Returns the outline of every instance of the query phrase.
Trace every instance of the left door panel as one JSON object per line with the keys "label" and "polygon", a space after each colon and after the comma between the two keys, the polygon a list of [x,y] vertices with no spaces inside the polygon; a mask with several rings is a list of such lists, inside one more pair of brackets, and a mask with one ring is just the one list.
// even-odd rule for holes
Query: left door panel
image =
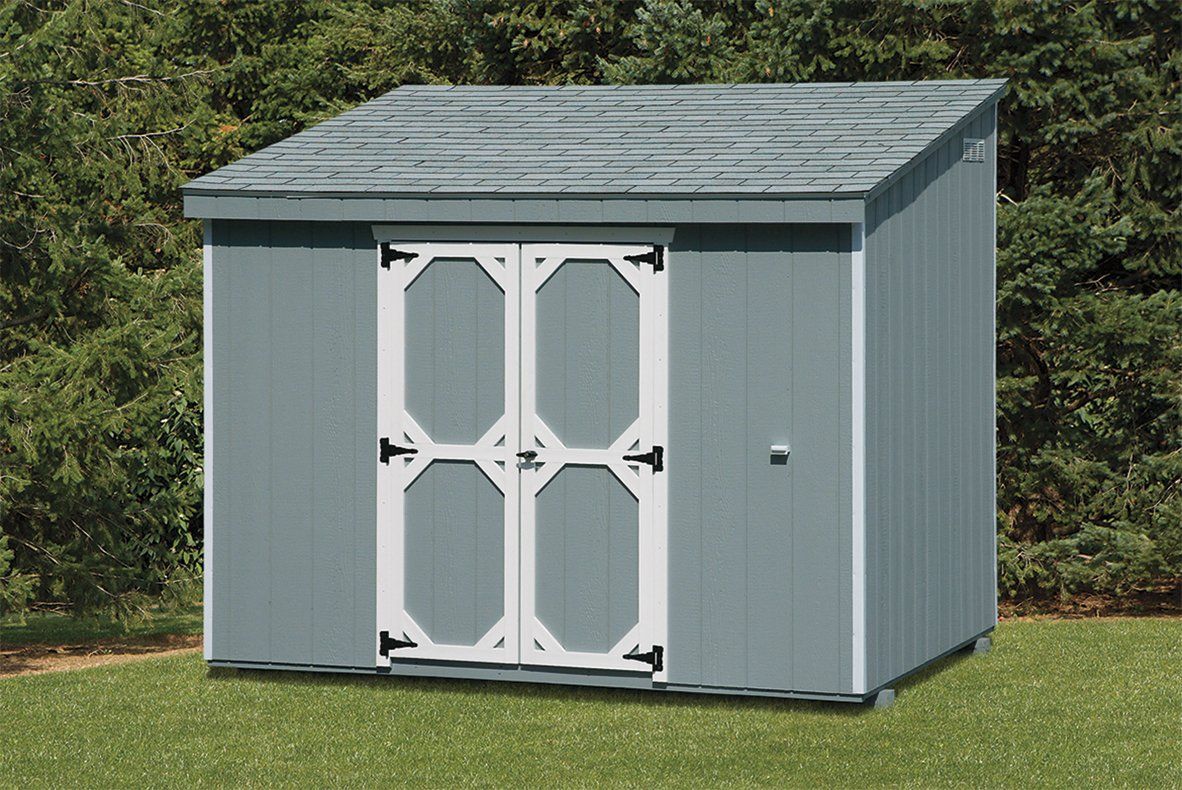
{"label": "left door panel", "polygon": [[390,243],[378,246],[378,410],[379,446],[375,446],[378,487],[376,664],[382,667],[397,659],[516,663],[518,659],[518,487],[516,466],[519,436],[519,249],[516,244]]}

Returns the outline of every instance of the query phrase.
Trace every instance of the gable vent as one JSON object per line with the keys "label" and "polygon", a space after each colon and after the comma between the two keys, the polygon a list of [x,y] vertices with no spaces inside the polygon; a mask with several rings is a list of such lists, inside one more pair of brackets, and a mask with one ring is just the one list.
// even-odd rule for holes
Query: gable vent
{"label": "gable vent", "polygon": [[985,144],[983,139],[963,139],[963,148],[962,161],[976,163],[981,163],[985,161]]}

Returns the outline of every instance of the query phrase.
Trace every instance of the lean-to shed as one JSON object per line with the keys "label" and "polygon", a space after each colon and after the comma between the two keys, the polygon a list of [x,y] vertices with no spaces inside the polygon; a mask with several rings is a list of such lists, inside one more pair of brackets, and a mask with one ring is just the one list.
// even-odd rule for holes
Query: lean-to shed
{"label": "lean-to shed", "polygon": [[997,79],[946,82],[616,87],[403,87],[187,184],[186,214],[205,219],[206,519],[205,658],[214,665],[497,679],[866,701],[915,668],[985,637],[995,625],[994,346],[994,204]]}

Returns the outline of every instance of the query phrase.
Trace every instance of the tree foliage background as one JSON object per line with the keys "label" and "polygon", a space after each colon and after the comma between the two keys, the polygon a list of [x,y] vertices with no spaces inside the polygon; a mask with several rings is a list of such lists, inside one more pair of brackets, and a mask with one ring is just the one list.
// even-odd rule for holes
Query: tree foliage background
{"label": "tree foliage background", "polygon": [[189,179],[404,83],[515,84],[892,80],[1006,76],[1012,85],[1000,113],[998,354],[1000,583],[1003,595],[1019,598],[1177,590],[1182,573],[1182,256],[1180,252],[1182,13],[1174,0],[1085,2],[937,0],[569,1],[442,0],[438,2],[173,0],[12,1],[0,14],[0,606],[127,610],[161,595],[188,595],[200,568],[201,516],[200,229],[182,216],[178,187]]}

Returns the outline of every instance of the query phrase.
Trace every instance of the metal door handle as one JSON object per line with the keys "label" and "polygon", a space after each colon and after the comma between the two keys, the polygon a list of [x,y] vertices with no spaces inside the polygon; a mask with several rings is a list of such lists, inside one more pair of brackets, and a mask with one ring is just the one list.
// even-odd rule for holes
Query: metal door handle
{"label": "metal door handle", "polygon": [[538,453],[533,450],[528,450],[517,453],[516,456],[526,461],[532,461],[537,457]]}

